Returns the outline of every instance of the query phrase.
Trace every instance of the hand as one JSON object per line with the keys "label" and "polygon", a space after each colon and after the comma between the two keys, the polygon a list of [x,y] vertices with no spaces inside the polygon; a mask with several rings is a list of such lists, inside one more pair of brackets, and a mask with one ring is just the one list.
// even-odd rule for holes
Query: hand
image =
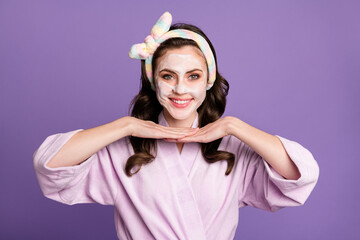
{"label": "hand", "polygon": [[229,131],[229,124],[237,118],[231,117],[225,117],[217,120],[199,129],[199,131],[194,134],[190,136],[186,136],[182,138],[176,140],[166,139],[164,139],[168,141],[185,142],[200,142],[205,143],[210,142],[223,137],[230,134]]}
{"label": "hand", "polygon": [[127,117],[129,122],[129,135],[136,137],[144,138],[165,139],[176,140],[176,139],[192,135],[196,133],[200,128],[180,128],[168,127],[157,124],[151,121],[147,121],[143,120],[133,117]]}

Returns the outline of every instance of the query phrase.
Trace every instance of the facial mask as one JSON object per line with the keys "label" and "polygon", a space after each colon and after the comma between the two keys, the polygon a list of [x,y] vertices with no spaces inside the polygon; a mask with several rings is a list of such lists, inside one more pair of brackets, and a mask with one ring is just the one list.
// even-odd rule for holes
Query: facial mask
{"label": "facial mask", "polygon": [[[165,82],[161,82],[166,84],[168,88],[179,94],[189,93],[191,95],[198,95],[199,90],[202,90],[203,85],[197,86],[187,86],[184,82],[184,77],[188,71],[195,69],[199,69],[203,71],[204,79],[207,79],[206,73],[207,75],[206,69],[204,69],[200,61],[191,55],[179,54],[169,54],[161,61],[158,67],[155,78],[158,80],[158,73],[165,69],[173,71],[177,73],[179,79],[176,85],[174,86]],[[206,82],[203,83],[206,85]]]}
{"label": "facial mask", "polygon": [[[184,119],[194,112],[203,102],[206,96],[206,83],[207,75],[206,65],[193,55],[189,54],[169,54],[158,64],[155,74],[157,93],[157,97],[161,105],[166,108],[173,117],[179,119]],[[169,98],[176,96],[177,94],[183,99],[188,99],[193,98],[193,103],[189,106],[183,109],[174,107]],[[202,81],[200,81],[185,79],[190,74],[186,72],[196,69],[202,70]],[[160,72],[165,69],[172,71],[176,73],[166,73],[174,77],[168,81],[163,79],[159,79],[161,74]]]}

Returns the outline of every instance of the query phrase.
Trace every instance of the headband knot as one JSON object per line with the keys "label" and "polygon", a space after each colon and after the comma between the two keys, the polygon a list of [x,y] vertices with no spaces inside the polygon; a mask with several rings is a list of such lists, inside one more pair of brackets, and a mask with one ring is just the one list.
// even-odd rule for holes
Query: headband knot
{"label": "headband knot", "polygon": [[192,31],[184,29],[177,29],[169,31],[171,24],[172,20],[172,16],[169,12],[165,12],[158,20],[154,26],[152,27],[151,32],[145,39],[143,43],[133,44],[129,52],[129,57],[136,59],[144,59],[145,63],[146,75],[150,82],[153,89],[155,89],[154,86],[152,68],[152,59],[154,53],[161,43],[170,38],[182,38],[194,40],[197,44],[205,56],[208,69],[209,76],[207,89],[211,88],[216,78],[216,74],[215,59],[211,49],[207,41],[200,35]]}
{"label": "headband knot", "polygon": [[158,47],[160,44],[156,42],[152,35],[148,35],[145,39],[146,46],[146,50],[152,55]]}
{"label": "headband knot", "polygon": [[169,12],[165,12],[158,20],[151,30],[151,34],[146,37],[144,41],[144,43],[134,44],[131,48],[129,53],[129,57],[131,58],[140,59],[145,59],[149,57],[153,54],[160,44],[156,42],[162,35],[169,31],[172,20],[172,16]]}
{"label": "headband knot", "polygon": [[131,58],[140,59],[145,59],[151,56],[155,51],[159,45],[159,43],[155,42],[154,38],[150,35],[149,35],[145,38],[145,42],[144,43],[134,44],[131,49],[129,53],[129,55]]}

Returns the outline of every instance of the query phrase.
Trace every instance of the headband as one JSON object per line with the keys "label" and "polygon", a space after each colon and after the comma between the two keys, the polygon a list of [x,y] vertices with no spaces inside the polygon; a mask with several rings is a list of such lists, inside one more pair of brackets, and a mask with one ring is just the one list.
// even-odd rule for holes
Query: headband
{"label": "headband", "polygon": [[152,63],[153,55],[156,50],[160,45],[164,41],[171,38],[181,38],[194,40],[197,44],[204,55],[206,59],[208,70],[209,77],[208,81],[207,90],[211,88],[216,78],[216,72],[215,59],[210,47],[207,41],[200,35],[192,31],[184,29],[177,29],[169,31],[172,20],[172,16],[169,12],[165,12],[158,20],[151,30],[151,34],[145,38],[144,43],[134,44],[131,48],[129,53],[129,57],[135,59],[145,59],[145,63],[146,75],[150,82],[153,90],[155,89],[154,85],[152,69]]}

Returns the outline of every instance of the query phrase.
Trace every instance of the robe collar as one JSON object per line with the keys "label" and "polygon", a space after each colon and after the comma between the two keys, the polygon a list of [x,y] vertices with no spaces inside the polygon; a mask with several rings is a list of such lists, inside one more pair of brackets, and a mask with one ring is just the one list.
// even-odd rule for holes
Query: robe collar
{"label": "robe collar", "polygon": [[[160,125],[164,126],[169,127],[169,126],[164,116],[164,110],[162,110],[159,115],[158,117],[158,121],[159,125]],[[198,127],[198,112],[196,112],[196,117],[192,125],[192,128],[194,128]]]}

